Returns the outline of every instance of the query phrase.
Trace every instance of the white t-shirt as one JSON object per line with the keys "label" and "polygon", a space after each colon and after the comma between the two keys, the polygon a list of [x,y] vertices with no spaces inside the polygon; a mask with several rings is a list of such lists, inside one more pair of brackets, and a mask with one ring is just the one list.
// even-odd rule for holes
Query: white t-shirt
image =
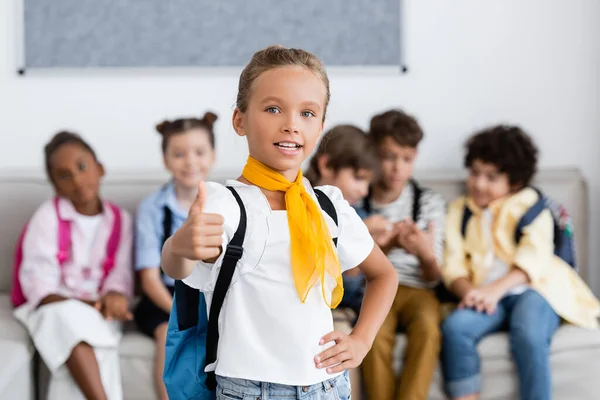
{"label": "white t-shirt", "polygon": [[[75,227],[81,231],[82,245],[81,249],[84,250],[78,255],[82,264],[83,269],[81,272],[83,276],[88,278],[82,279],[78,289],[83,293],[96,293],[98,289],[98,281],[92,277],[90,272],[91,266],[95,263],[92,259],[93,254],[92,250],[97,239],[98,233],[103,216],[102,214],[92,216],[88,216],[80,214],[75,214]],[[85,270],[89,271],[89,276],[87,275]],[[68,277],[64,279],[69,279]]]}
{"label": "white t-shirt", "polygon": [[[267,200],[258,187],[245,185],[236,181],[227,181],[228,185],[235,186],[245,206],[247,215],[247,227],[242,258],[238,264],[220,314],[219,325],[220,338],[216,363],[206,368],[221,376],[290,385],[312,385],[337,376],[328,374],[325,369],[316,369],[314,357],[333,343],[319,345],[320,338],[334,329],[331,311],[323,299],[319,282],[310,291],[305,302],[301,303],[296,290],[291,269],[290,236],[286,211],[271,211]],[[339,227],[323,212],[333,238],[338,237],[337,249],[343,272],[356,267],[371,253],[374,243],[366,227],[354,210],[343,198],[339,189],[329,186],[319,188],[332,200],[337,212]],[[214,183],[207,183],[208,194],[204,212],[221,214],[225,217],[224,232],[224,243],[228,243],[237,228],[239,220],[239,208],[231,193],[224,186]],[[215,283],[223,256],[214,264],[200,263],[191,275],[185,279],[185,283],[204,292],[209,310]],[[312,193],[309,183],[305,179],[305,187]]]}
{"label": "white t-shirt", "polygon": [[84,263],[88,265],[91,264],[92,249],[94,245],[100,224],[103,218],[103,214],[93,215],[95,216],[89,216],[80,214],[76,214],[75,219],[76,225],[82,232],[83,243],[82,248],[84,249],[84,253],[86,257]]}

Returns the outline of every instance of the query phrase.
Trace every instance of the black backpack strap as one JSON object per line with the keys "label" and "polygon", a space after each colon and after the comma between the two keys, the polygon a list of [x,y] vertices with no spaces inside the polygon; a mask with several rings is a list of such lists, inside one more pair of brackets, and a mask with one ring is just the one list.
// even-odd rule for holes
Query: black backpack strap
{"label": "black backpack strap", "polygon": [[[523,229],[534,221],[546,207],[545,198],[540,190],[533,188],[537,193],[539,197],[538,201],[529,208],[521,218],[518,222],[515,232],[515,243],[518,244],[523,234]],[[554,223],[555,227],[555,234],[556,232],[556,223]],[[556,244],[556,233],[555,235],[555,246]]]}
{"label": "black backpack strap", "polygon": [[[166,241],[172,234],[172,213],[169,207],[166,204],[163,208],[163,225],[162,223],[163,230],[163,234],[161,248],[161,250]],[[162,268],[160,268],[160,272],[161,276],[165,273]]]}
{"label": "black backpack strap", "polygon": [[[338,227],[338,218],[337,213],[333,204],[330,198],[323,192],[319,189],[313,189],[318,200],[319,204],[323,211],[325,211],[332,219]],[[337,238],[333,238],[334,245],[337,246]]]}
{"label": "black backpack strap", "polygon": [[369,187],[368,193],[367,194],[363,200],[362,205],[363,210],[365,211],[368,216],[372,213],[372,206],[371,202],[372,192],[372,187]]}
{"label": "black backpack strap", "polygon": [[165,205],[163,208],[163,225],[162,223],[163,231],[162,244],[163,246],[167,239],[171,236],[172,232],[171,233],[172,227],[172,213],[169,207]]}
{"label": "black backpack strap", "polygon": [[466,229],[469,221],[472,215],[472,212],[469,207],[465,204],[463,208],[463,214],[461,224],[461,235],[464,240],[466,233]]}
{"label": "black backpack strap", "polygon": [[[238,227],[231,240],[226,248],[225,253],[215,286],[209,313],[206,343],[206,365],[216,362],[219,337],[218,323],[220,312],[222,307],[236,267],[243,254],[243,244],[246,231],[247,219],[246,211],[243,203],[237,191],[232,187],[226,187],[231,191],[240,208],[240,218]],[[216,378],[214,372],[207,373],[206,385],[211,390],[216,390]]]}
{"label": "black backpack strap", "polygon": [[420,214],[420,202],[421,196],[423,191],[416,181],[414,179],[410,179],[409,182],[413,190],[413,194],[412,215],[412,220],[416,223]]}

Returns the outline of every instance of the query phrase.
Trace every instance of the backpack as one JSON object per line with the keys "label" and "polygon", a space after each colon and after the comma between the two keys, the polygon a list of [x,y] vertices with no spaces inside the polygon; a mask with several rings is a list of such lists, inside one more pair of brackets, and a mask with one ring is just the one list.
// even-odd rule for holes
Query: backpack
{"label": "backpack", "polygon": [[[120,240],[121,232],[121,211],[115,204],[108,203],[115,217],[109,238],[107,243],[106,254],[103,264],[103,273],[102,282],[106,278],[114,266],[116,254]],[[29,222],[23,227],[18,239],[14,255],[13,272],[13,279],[10,297],[15,308],[25,304],[27,300],[22,290],[19,278],[19,273],[23,258],[23,243]],[[61,269],[69,258],[70,254],[71,238],[71,222],[61,218],[59,210],[59,197],[55,197],[53,201],[54,206],[58,220],[58,252],[56,255],[57,260]]]}
{"label": "backpack", "polygon": [[[240,209],[240,219],[238,227],[231,240],[226,246],[224,258],[217,279],[208,318],[207,317],[205,296],[198,290],[188,286],[180,280],[176,280],[172,307],[168,325],[163,378],[170,400],[215,400],[216,378],[214,372],[205,372],[205,367],[216,362],[219,336],[218,323],[220,312],[237,264],[243,254],[243,244],[246,231],[247,217],[244,205],[238,193],[233,187],[227,186],[233,195]],[[313,189],[322,209],[338,224],[337,214],[334,206],[328,196],[318,189]],[[337,247],[337,237],[332,240]]]}
{"label": "backpack", "polygon": [[[552,214],[554,229],[554,254],[571,266],[576,271],[578,271],[575,254],[574,236],[574,232],[572,220],[564,206],[556,201],[546,196],[538,188],[533,188],[537,193],[539,198],[537,202],[528,209],[518,222],[514,235],[514,241],[518,244],[523,235],[523,229],[533,222],[543,210],[548,209]],[[461,234],[463,238],[465,237],[467,225],[472,213],[465,203],[461,225]]]}

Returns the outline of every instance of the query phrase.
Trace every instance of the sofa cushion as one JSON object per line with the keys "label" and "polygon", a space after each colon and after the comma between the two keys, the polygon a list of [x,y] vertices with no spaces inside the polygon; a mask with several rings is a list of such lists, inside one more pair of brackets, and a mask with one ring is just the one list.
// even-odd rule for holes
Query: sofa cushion
{"label": "sofa cushion", "polygon": [[33,398],[33,367],[31,362],[33,353],[32,347],[30,343],[22,340],[14,340],[0,339],[0,353],[2,361],[0,364],[0,399],[19,399],[28,400]]}
{"label": "sofa cushion", "polygon": [[29,336],[25,327],[14,318],[12,305],[8,294],[4,293],[0,293],[0,340],[29,343]]}
{"label": "sofa cushion", "polygon": [[120,363],[122,378],[124,399],[131,400],[143,400],[155,398],[154,374],[154,360],[155,348],[154,341],[150,338],[138,332],[133,331],[129,329],[126,329],[120,344]]}
{"label": "sofa cushion", "polygon": [[2,361],[0,364],[0,398],[29,399],[32,393],[32,361],[34,352],[33,347],[26,330],[13,316],[13,311],[8,294],[0,294],[0,353]]}

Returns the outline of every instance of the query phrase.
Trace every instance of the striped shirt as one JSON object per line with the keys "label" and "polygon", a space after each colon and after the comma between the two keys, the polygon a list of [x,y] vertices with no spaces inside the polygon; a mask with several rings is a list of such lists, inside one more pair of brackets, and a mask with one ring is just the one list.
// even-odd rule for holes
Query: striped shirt
{"label": "striped shirt", "polygon": [[[445,202],[442,196],[430,189],[421,187],[421,194],[419,202],[420,207],[417,224],[420,229],[426,230],[430,222],[434,222],[434,254],[440,266],[443,254],[445,213]],[[387,254],[398,275],[399,284],[417,288],[432,288],[439,282],[426,282],[423,278],[418,258],[408,253],[403,249],[395,247]],[[371,199],[371,206],[374,213],[382,215],[393,223],[412,218],[412,210],[414,195],[413,185],[407,184],[397,199],[389,204],[381,205]]]}

